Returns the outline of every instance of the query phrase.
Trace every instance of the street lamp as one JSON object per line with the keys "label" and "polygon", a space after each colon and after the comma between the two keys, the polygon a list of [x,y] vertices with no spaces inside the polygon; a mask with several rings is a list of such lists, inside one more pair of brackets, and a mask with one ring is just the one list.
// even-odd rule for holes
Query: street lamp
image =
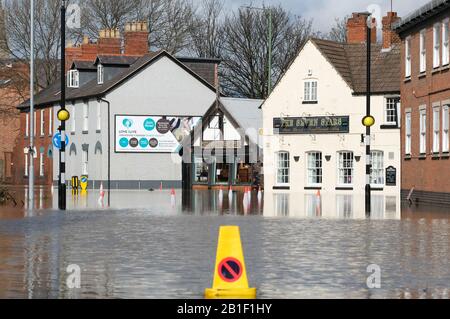
{"label": "street lamp", "polygon": [[268,92],[268,96],[271,94],[272,90],[272,35],[273,24],[272,19],[272,9],[270,8],[262,7],[243,6],[240,8],[243,8],[251,10],[257,10],[265,12],[268,12]]}
{"label": "street lamp", "polygon": [[61,7],[61,64],[60,68],[61,74],[61,101],[60,110],[58,113],[58,118],[61,123],[59,130],[61,137],[61,145],[59,157],[59,162],[58,205],[60,210],[66,210],[66,188],[67,190],[65,173],[66,171],[65,162],[66,140],[66,121],[70,117],[66,109],[66,87],[65,64],[65,41],[66,33],[65,29],[66,23],[66,0],[62,0]]}

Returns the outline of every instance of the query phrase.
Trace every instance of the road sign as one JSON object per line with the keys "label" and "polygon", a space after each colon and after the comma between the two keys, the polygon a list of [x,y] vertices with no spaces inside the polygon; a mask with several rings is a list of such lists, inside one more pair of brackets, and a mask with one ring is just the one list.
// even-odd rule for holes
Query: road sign
{"label": "road sign", "polygon": [[241,278],[242,274],[243,268],[240,262],[235,258],[230,257],[225,259],[221,262],[220,263],[218,267],[218,272],[221,279],[227,282],[235,282]]}
{"label": "road sign", "polygon": [[[54,147],[58,149],[61,149],[61,135],[62,134],[58,133],[56,134],[55,134],[52,140],[53,142]],[[67,135],[66,136],[66,147],[69,143],[69,139]]]}
{"label": "road sign", "polygon": [[88,186],[88,177],[86,176],[81,176],[80,181],[80,186],[82,190],[82,191],[86,191]]}

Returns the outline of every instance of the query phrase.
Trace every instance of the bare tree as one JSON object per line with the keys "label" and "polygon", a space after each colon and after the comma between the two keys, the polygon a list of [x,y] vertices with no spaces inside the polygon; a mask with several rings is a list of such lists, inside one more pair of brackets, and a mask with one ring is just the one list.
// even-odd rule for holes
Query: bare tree
{"label": "bare tree", "polygon": [[325,39],[329,40],[343,43],[347,42],[347,17],[346,17],[342,19],[338,18],[335,19],[335,23],[332,27],[328,34],[325,35]]}
{"label": "bare tree", "polygon": [[280,6],[275,7],[265,7],[265,11],[258,11],[247,8],[243,8],[226,19],[225,26],[225,40],[223,53],[222,78],[224,89],[227,94],[252,98],[264,98],[268,96],[269,43],[268,39],[269,25],[268,13],[270,9],[272,17],[272,83],[277,83],[297,54],[301,47],[312,33],[312,21],[291,15]]}
{"label": "bare tree", "polygon": [[224,41],[223,32],[223,23],[224,19],[223,14],[224,3],[223,0],[203,0],[200,9],[194,17],[191,32],[191,46],[190,50],[196,55],[200,57],[220,58]]}

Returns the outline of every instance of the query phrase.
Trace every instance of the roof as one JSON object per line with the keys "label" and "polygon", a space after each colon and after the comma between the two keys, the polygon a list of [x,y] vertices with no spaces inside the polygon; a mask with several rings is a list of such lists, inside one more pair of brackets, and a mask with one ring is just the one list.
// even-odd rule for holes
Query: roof
{"label": "roof", "polygon": [[74,61],[72,64],[71,69],[83,70],[88,71],[96,71],[97,69],[94,64],[90,61]]}
{"label": "roof", "polygon": [[400,33],[404,32],[415,26],[420,23],[441,13],[450,7],[450,0],[433,0],[414,11],[399,21],[393,26],[394,30]]}
{"label": "roof", "polygon": [[[193,76],[211,90],[215,92],[217,90],[204,79],[190,69],[189,68],[166,51],[162,51],[158,53],[150,53],[142,57],[137,59],[135,63],[128,68],[124,68],[122,72],[118,73],[116,76],[100,85],[97,83],[97,79],[94,79],[80,88],[66,88],[66,101],[68,102],[76,100],[93,98],[96,97],[102,97],[109,92],[150,65],[157,61],[163,57],[167,57]],[[35,107],[42,107],[54,104],[59,103],[61,98],[60,95],[61,91],[60,80],[58,79],[57,81],[34,96]],[[28,100],[17,107],[20,109],[27,109],[29,106],[29,100]]]}
{"label": "roof", "polygon": [[[135,63],[140,57],[138,56],[108,55],[99,55],[93,65],[97,65],[98,63],[106,65],[129,66]],[[150,56],[153,53],[149,53]]]}
{"label": "roof", "polygon": [[257,144],[258,134],[259,129],[263,127],[262,111],[260,108],[264,101],[260,100],[237,98],[221,98],[220,100],[222,105],[225,109],[233,118],[239,125],[241,129],[242,128],[246,130],[251,129],[255,129],[255,135],[247,134],[253,143]]}
{"label": "roof", "polygon": [[[366,93],[367,55],[367,48],[366,44],[354,44],[342,43],[319,39],[311,39],[311,40],[342,77],[356,95]],[[381,44],[372,44],[372,66],[371,70],[372,74],[371,91],[373,94],[400,93],[400,77],[401,71],[400,64],[400,48],[397,44],[389,50],[383,50]]]}

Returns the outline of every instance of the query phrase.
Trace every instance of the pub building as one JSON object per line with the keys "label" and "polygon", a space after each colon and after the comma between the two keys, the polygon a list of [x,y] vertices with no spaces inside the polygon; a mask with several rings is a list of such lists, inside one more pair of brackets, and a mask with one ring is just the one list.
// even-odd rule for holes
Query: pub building
{"label": "pub building", "polygon": [[[260,108],[263,101],[259,100],[221,97],[204,115],[201,122],[190,136],[191,144],[190,152],[183,154],[184,163],[183,172],[183,181],[185,181],[184,189],[226,189],[241,190],[248,186],[256,188],[263,186],[261,177],[262,169],[262,149],[260,145],[260,133],[262,126],[262,112]],[[187,150],[187,145],[182,149]]]}
{"label": "pub building", "polygon": [[[363,13],[354,13],[347,22],[348,42],[344,43],[315,39],[309,39],[300,51],[297,57],[263,105],[264,149],[264,180],[266,196],[269,192],[275,193],[302,192],[309,194],[325,193],[341,195],[346,194],[364,194],[366,182],[365,129],[361,121],[366,114],[366,59],[367,15]],[[400,118],[398,112],[400,97],[400,59],[399,38],[390,28],[392,22],[398,20],[396,13],[389,12],[383,19],[383,44],[376,43],[376,29],[372,35],[372,116],[376,119],[376,123],[372,128],[371,145],[373,166],[370,180],[373,190],[390,197],[383,205],[400,196]],[[266,198],[266,204],[271,207],[270,198]],[[364,210],[364,199],[359,204]],[[275,206],[284,204],[274,202]]]}

